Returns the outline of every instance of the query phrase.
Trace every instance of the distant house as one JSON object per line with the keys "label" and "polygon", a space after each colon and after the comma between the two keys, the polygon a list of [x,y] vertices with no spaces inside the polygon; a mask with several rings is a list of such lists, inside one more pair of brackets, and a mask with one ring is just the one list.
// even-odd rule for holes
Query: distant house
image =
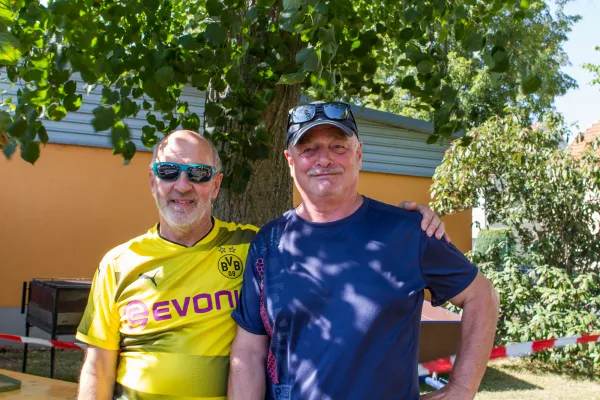
{"label": "distant house", "polygon": [[[576,157],[580,156],[585,150],[586,146],[590,143],[600,138],[600,121],[597,121],[580,136],[574,139],[570,145],[569,150],[572,155]],[[593,217],[596,224],[596,226],[591,228],[596,232],[600,229],[600,214],[595,213]],[[596,154],[600,157],[600,147]],[[589,196],[593,195],[590,190]]]}
{"label": "distant house", "polygon": [[[569,146],[569,152],[576,157],[583,153],[587,144],[588,144],[597,139],[600,138],[600,121],[598,121],[584,132],[583,135],[576,138],[573,141]],[[600,149],[598,149],[598,155],[600,155]]]}

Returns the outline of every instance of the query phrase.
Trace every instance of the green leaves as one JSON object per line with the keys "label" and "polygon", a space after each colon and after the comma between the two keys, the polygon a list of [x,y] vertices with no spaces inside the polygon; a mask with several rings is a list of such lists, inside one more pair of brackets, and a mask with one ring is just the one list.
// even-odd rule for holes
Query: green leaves
{"label": "green leaves", "polygon": [[422,74],[426,74],[431,73],[434,67],[434,65],[432,61],[428,60],[422,60],[424,61],[420,61],[417,65],[417,71]]}
{"label": "green leaves", "polygon": [[216,47],[222,45],[225,41],[227,34],[227,29],[219,24],[217,23],[212,23],[208,25],[204,34],[208,43]]}
{"label": "green leaves", "polygon": [[299,33],[302,28],[302,24],[304,17],[304,13],[295,9],[286,9],[280,14],[279,21],[279,29],[292,33]]}
{"label": "green leaves", "polygon": [[47,117],[54,121],[60,121],[66,116],[67,112],[67,111],[66,107],[60,106],[59,104],[53,103],[47,110]]}
{"label": "green leaves", "polygon": [[166,88],[172,84],[175,76],[174,71],[172,66],[168,65],[169,66],[164,66],[159,68],[155,73],[155,78],[157,83],[161,86]]}
{"label": "green leaves", "polygon": [[64,108],[68,111],[77,111],[80,107],[82,103],[82,95],[68,94],[70,95],[66,96],[63,102]]}
{"label": "green leaves", "polygon": [[192,114],[188,114],[183,117],[182,124],[183,129],[191,130],[197,132],[199,131],[200,127],[200,118],[197,114],[193,113]]}
{"label": "green leaves", "polygon": [[22,138],[26,133],[27,128],[28,124],[26,120],[22,118],[17,118],[19,119],[16,119],[9,125],[7,130],[10,135],[11,136],[17,138]]}
{"label": "green leaves", "polygon": [[509,53],[503,47],[499,46],[495,46],[491,52],[484,54],[483,58],[488,66],[490,71],[493,72],[503,73],[508,71],[510,66],[509,61],[510,60]]}
{"label": "green leaves", "polygon": [[[156,135],[156,128],[147,125],[142,128],[142,130],[141,141],[146,148],[151,149],[154,145],[158,143],[159,139]],[[187,129],[185,126],[182,128]]]}
{"label": "green leaves", "polygon": [[371,58],[367,58],[362,61],[361,66],[361,71],[367,75],[374,75],[378,68],[378,64],[376,60],[376,59]]}
{"label": "green leaves", "polygon": [[220,16],[224,9],[224,7],[222,3],[218,0],[207,0],[206,5],[206,12],[207,10],[209,16],[213,17],[217,17]]}
{"label": "green leaves", "polygon": [[64,91],[66,95],[74,94],[76,91],[76,84],[73,80],[66,82],[64,86]]}
{"label": "green leaves", "polygon": [[4,32],[0,32],[0,65],[16,65],[22,56],[21,52],[19,49],[20,44],[19,40],[9,33]]}
{"label": "green leaves", "polygon": [[522,84],[523,94],[528,95],[534,93],[539,90],[542,85],[542,81],[541,77],[537,74],[533,74],[524,78]]}
{"label": "green leaves", "polygon": [[317,53],[313,47],[309,47],[301,50],[297,53],[296,58],[296,62],[302,71],[316,71],[319,65],[319,57]]}
{"label": "green leaves", "polygon": [[10,124],[12,123],[12,118],[10,114],[6,111],[0,110],[0,132],[5,132]]}
{"label": "green leaves", "polygon": [[399,38],[402,40],[407,41],[412,39],[414,34],[414,29],[410,28],[405,28],[401,30],[399,34]]}
{"label": "green leaves", "polygon": [[303,4],[303,0],[283,0],[283,9],[298,9]]}
{"label": "green leaves", "polygon": [[107,130],[111,128],[114,125],[116,118],[115,110],[111,107],[98,107],[92,111],[94,116],[92,120],[92,125],[96,132]]}
{"label": "green leaves", "polygon": [[404,89],[409,90],[410,90],[416,87],[416,82],[414,77],[412,76],[407,76],[402,79],[401,87]]}
{"label": "green leaves", "polygon": [[201,90],[206,90],[207,87],[210,81],[210,75],[206,73],[194,73],[191,78],[191,82],[192,86],[196,87]]}
{"label": "green leaves", "polygon": [[120,154],[124,150],[126,143],[130,138],[130,134],[129,130],[126,125],[122,122],[118,120],[111,128],[111,141],[115,150],[115,154]]}
{"label": "green leaves", "polygon": [[205,105],[205,116],[208,118],[214,119],[218,117],[223,114],[223,109],[217,104],[213,102],[207,102]]}
{"label": "green leaves", "polygon": [[257,0],[256,3],[259,6],[266,7],[270,7],[274,5],[276,1],[277,0]]}
{"label": "green leaves", "polygon": [[485,42],[484,38],[478,33],[477,32],[473,32],[467,37],[466,42],[465,41],[467,51],[472,52],[478,51],[482,50],[483,46],[484,46]]}
{"label": "green leaves", "polygon": [[18,143],[15,139],[12,139],[8,141],[8,143],[3,146],[2,151],[4,155],[8,160],[16,150]]}
{"label": "green leaves", "polygon": [[[204,2],[143,0],[139,2],[113,2],[65,0],[50,2],[49,9],[35,2],[23,6],[0,0],[0,22],[12,26],[0,31],[0,60],[11,80],[19,84],[27,82],[14,105],[14,115],[22,116],[29,126],[21,136],[29,138],[35,133],[36,113],[45,110],[47,117],[57,121],[81,107],[83,89],[70,79],[72,67],[88,85],[103,87],[102,106],[94,110],[93,125],[96,131],[110,130],[115,151],[127,158],[135,154],[135,147],[121,121],[142,109],[151,110],[141,137],[145,147],[158,141],[159,132],[165,133],[181,124],[188,129],[199,130],[202,118],[187,104],[189,88],[182,89],[187,82],[200,91],[210,90],[204,116],[209,131],[229,152],[224,159],[256,159],[267,156],[268,140],[276,140],[281,131],[264,131],[265,110],[270,103],[280,101],[281,93],[304,91],[308,95],[318,98],[355,98],[379,104],[409,97],[413,103],[407,109],[431,111],[439,138],[462,124],[466,118],[455,92],[442,89],[447,84],[466,92],[471,86],[449,75],[449,54],[454,53],[463,60],[481,64],[483,57],[498,86],[503,85],[517,53],[511,36],[489,26],[502,18],[511,19],[517,10],[525,10],[525,23],[538,5],[498,0],[487,2],[410,1],[406,4],[367,2],[320,2],[316,0],[256,0],[249,9],[247,3],[234,0],[208,0]],[[536,82],[530,78],[523,80],[523,93],[536,90]],[[239,169],[235,176],[247,178],[250,169]],[[486,103],[477,110],[495,109]],[[283,90],[276,84],[294,86]],[[37,129],[41,142],[45,134]]]}
{"label": "green leaves", "polygon": [[11,1],[9,0],[0,0],[0,23],[8,25],[13,23],[14,19],[14,13],[11,6]]}
{"label": "green leaves", "polygon": [[39,143],[34,141],[28,141],[20,144],[21,152],[21,158],[26,161],[33,165],[40,155],[40,150]]}
{"label": "green leaves", "polygon": [[301,83],[305,80],[306,76],[304,72],[295,72],[297,73],[292,73],[281,75],[280,79],[278,83],[278,84],[291,85]]}
{"label": "green leaves", "polygon": [[130,140],[130,134],[129,130],[125,124],[121,121],[117,121],[111,128],[111,142],[113,146],[113,154],[120,154],[123,156],[125,164],[128,164],[133,157],[136,151],[136,147],[134,143]]}
{"label": "green leaves", "polygon": [[318,38],[321,43],[321,51],[329,53],[333,57],[337,52],[338,46],[335,33],[335,29],[333,26],[330,28],[326,28],[320,27],[318,34]]}

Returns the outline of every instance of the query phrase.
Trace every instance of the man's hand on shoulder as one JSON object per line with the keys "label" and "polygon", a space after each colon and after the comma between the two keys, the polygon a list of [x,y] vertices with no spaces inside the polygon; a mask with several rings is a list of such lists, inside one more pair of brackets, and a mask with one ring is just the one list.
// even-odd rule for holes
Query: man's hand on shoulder
{"label": "man's hand on shoulder", "polygon": [[404,201],[397,206],[412,211],[417,211],[422,214],[423,217],[421,225],[422,230],[430,237],[435,234],[436,239],[444,238],[448,243],[452,242],[449,236],[445,231],[445,224],[435,212],[425,205],[415,203],[416,202]]}

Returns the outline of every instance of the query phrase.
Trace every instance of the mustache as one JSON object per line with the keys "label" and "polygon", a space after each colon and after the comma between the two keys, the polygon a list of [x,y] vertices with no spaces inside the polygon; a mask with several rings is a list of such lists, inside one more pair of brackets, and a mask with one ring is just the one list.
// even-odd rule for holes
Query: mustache
{"label": "mustache", "polygon": [[198,202],[198,197],[189,192],[184,193],[176,191],[174,191],[168,196],[168,200],[175,200],[173,199],[186,200]]}
{"label": "mustache", "polygon": [[328,174],[341,174],[344,172],[344,168],[337,166],[334,167],[320,168],[311,169],[311,170],[307,172],[308,177],[309,176],[314,176]]}

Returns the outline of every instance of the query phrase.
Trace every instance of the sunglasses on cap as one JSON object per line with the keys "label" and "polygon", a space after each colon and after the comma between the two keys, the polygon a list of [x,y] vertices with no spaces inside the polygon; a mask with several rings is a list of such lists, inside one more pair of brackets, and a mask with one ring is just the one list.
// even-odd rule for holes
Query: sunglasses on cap
{"label": "sunglasses on cap", "polygon": [[217,172],[215,168],[209,165],[201,164],[192,164],[186,165],[169,162],[157,162],[152,165],[152,169],[157,177],[161,180],[172,182],[178,179],[182,171],[185,171],[190,182],[197,183],[206,182],[210,181]]}
{"label": "sunglasses on cap", "polygon": [[349,104],[341,102],[315,102],[308,104],[295,107],[290,110],[288,116],[286,148],[290,143],[295,146],[305,133],[314,127],[327,125],[335,127],[346,133],[349,137],[354,135],[358,136],[357,126]]}
{"label": "sunglasses on cap", "polygon": [[315,103],[298,106],[290,110],[288,118],[288,130],[291,124],[302,124],[313,120],[318,112],[322,112],[323,115],[329,119],[341,121],[346,120],[350,120],[354,123],[354,117],[348,104],[341,102],[329,102],[325,103]]}

